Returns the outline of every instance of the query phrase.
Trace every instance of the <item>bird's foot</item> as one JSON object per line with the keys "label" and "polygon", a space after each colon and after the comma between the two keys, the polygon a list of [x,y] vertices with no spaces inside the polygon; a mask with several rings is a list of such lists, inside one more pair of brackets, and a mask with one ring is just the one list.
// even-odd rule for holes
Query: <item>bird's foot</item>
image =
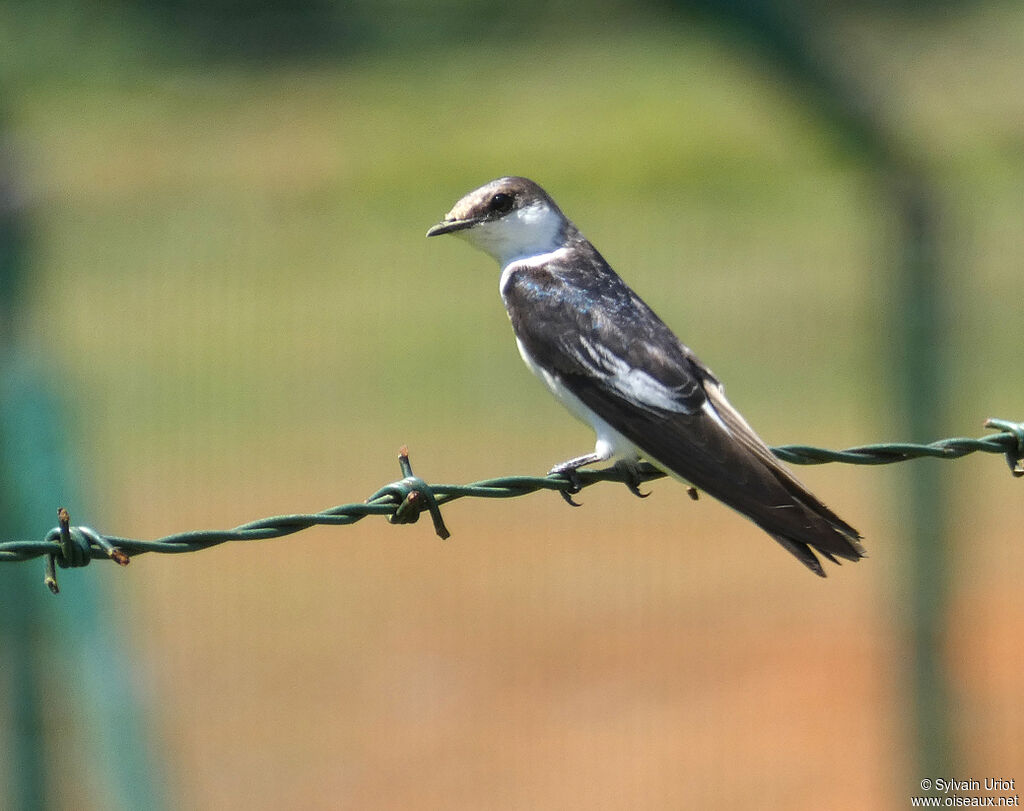
{"label": "bird's foot", "polygon": [[554,466],[547,475],[560,475],[568,481],[568,487],[559,489],[559,493],[569,506],[579,507],[581,504],[573,500],[571,496],[580,492],[583,486],[582,481],[577,471],[580,467],[602,460],[597,454],[590,454],[574,458]]}
{"label": "bird's foot", "polygon": [[582,490],[582,481],[576,469],[570,469],[565,471],[559,471],[560,475],[567,479],[569,483],[569,487],[558,491],[560,495],[567,504],[574,507],[578,507],[583,506],[571,497]]}
{"label": "bird's foot", "polygon": [[639,487],[642,481],[636,464],[622,460],[615,463],[615,467],[622,471],[624,476],[624,484],[631,493],[640,498],[647,498],[651,492],[642,492]]}

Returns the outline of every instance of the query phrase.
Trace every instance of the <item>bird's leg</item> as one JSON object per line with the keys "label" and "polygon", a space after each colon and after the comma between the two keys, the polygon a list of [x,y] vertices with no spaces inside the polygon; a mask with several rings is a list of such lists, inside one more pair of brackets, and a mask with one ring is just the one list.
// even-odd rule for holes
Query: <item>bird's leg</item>
{"label": "bird's leg", "polygon": [[559,491],[560,494],[567,503],[577,507],[582,505],[572,499],[571,495],[580,492],[582,485],[577,469],[583,466],[602,461],[606,458],[597,453],[592,453],[570,459],[555,466],[549,471],[548,475],[562,475],[568,480],[570,487]]}
{"label": "bird's leg", "polygon": [[650,492],[641,492],[639,488],[641,481],[638,468],[636,462],[620,459],[615,463],[615,467],[621,470],[624,474],[624,483],[631,493],[640,498],[645,498],[649,496]]}

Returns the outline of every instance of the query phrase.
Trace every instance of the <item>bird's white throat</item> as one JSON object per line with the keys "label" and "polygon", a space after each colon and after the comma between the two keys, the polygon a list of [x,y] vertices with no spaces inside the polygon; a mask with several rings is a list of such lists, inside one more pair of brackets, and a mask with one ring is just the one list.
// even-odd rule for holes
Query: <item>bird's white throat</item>
{"label": "bird's white throat", "polygon": [[542,201],[538,201],[522,208],[514,210],[499,219],[481,222],[473,227],[457,232],[471,244],[492,256],[503,268],[513,262],[553,251],[561,247],[565,222],[562,215]]}

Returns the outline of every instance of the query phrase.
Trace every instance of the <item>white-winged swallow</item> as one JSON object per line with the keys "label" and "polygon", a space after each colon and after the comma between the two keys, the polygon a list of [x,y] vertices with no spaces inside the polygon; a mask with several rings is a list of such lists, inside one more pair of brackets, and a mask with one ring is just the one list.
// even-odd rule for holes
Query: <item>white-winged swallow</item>
{"label": "white-winged swallow", "polygon": [[726,398],[721,382],[618,275],[537,183],[522,177],[502,177],[466,194],[426,236],[455,233],[496,259],[501,267],[500,290],[524,362],[572,413],[593,428],[597,436],[594,452],[559,463],[550,471],[573,479],[579,467],[613,459],[632,466],[641,458],[719,500],[749,518],[818,575],[826,576],[814,551],[839,564],[838,558],[855,561],[866,555],[858,532],[813,496],[777,458]]}

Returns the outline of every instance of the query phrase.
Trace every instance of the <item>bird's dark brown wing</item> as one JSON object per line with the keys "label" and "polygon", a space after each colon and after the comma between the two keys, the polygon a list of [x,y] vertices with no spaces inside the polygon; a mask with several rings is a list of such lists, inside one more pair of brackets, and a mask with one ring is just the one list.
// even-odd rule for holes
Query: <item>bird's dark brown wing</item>
{"label": "bird's dark brown wing", "polygon": [[598,285],[592,272],[585,285],[577,283],[573,270],[550,266],[521,268],[511,275],[502,293],[518,339],[534,361],[551,373],[588,408],[636,446],[653,463],[711,495],[748,517],[819,575],[825,575],[811,547],[835,562],[837,557],[855,561],[864,555],[857,531],[821,503],[785,468],[727,400],[717,379],[669,329],[605,264],[599,271]]}

